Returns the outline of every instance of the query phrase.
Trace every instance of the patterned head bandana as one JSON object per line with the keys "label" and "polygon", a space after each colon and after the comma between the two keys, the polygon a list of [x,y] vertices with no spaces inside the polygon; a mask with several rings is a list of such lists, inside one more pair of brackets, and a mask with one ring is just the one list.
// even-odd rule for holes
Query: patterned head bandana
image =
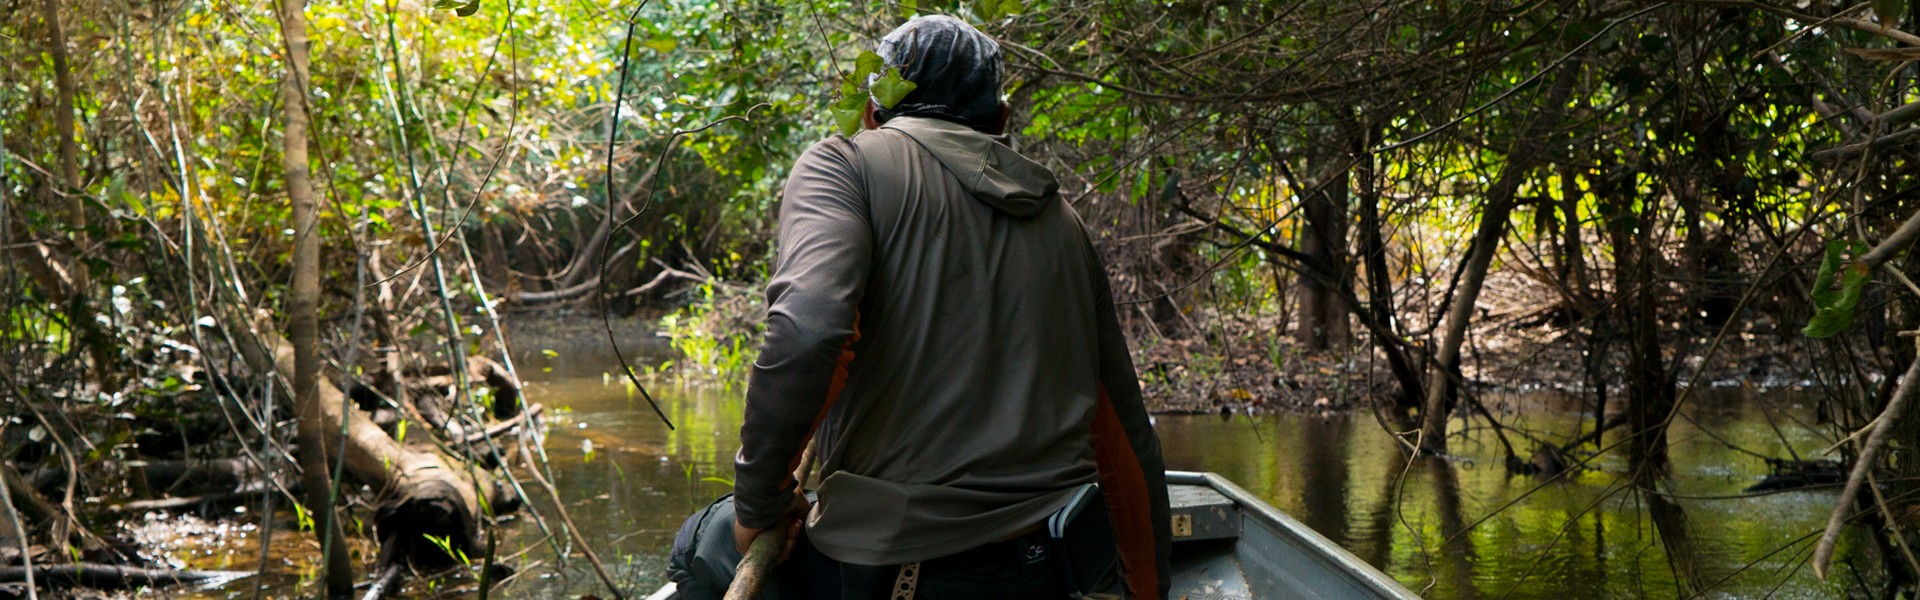
{"label": "patterned head bandana", "polygon": [[1002,55],[998,44],[990,37],[961,20],[946,15],[923,15],[907,21],[882,39],[877,50],[888,66],[898,68],[901,76],[918,86],[892,108],[875,108],[876,121],[884,122],[896,116],[923,116],[956,122],[989,133],[1000,124],[1000,93],[1003,76]]}

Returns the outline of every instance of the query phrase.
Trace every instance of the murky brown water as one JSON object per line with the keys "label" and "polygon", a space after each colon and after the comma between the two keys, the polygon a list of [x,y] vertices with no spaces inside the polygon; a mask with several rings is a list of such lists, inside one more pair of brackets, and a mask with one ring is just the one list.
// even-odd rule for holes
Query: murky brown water
{"label": "murky brown water", "polygon": [[[1409,463],[1378,425],[1368,416],[1285,414],[1259,417],[1163,416],[1156,418],[1170,468],[1217,471],[1270,501],[1429,598],[1536,598],[1561,600],[1682,596],[1644,505],[1619,487],[1621,461],[1603,456],[1577,477],[1554,483],[1505,475],[1493,437],[1478,431],[1454,445],[1460,459]],[[682,518],[728,490],[742,404],[738,392],[653,389],[678,427],[670,432],[622,380],[602,374],[611,361],[589,344],[546,355],[538,348],[523,348],[520,369],[530,383],[528,398],[549,407],[551,428],[545,445],[561,497],[576,523],[627,590],[649,591],[660,583],[665,553]],[[1764,455],[1811,454],[1830,444],[1794,422],[1812,410],[1786,394],[1766,401],[1743,398],[1735,391],[1704,394],[1672,429],[1676,466],[1671,488],[1690,526],[1702,581],[1714,584],[1707,597],[1843,597],[1851,575],[1823,585],[1803,566],[1834,493],[1799,492],[1735,498],[1765,470],[1764,462],[1725,443]],[[495,592],[494,598],[578,598],[589,593],[610,598],[577,550],[562,539],[550,543],[524,514],[505,530],[499,553],[520,572]],[[299,596],[312,554],[308,535],[278,531],[266,597]],[[1505,398],[1525,415],[1508,417],[1521,429],[1562,438],[1580,422],[1574,408],[1551,396]],[[259,559],[254,536],[244,533],[198,551],[197,565],[249,568]],[[471,596],[471,580],[409,587],[408,597]],[[251,598],[255,581],[245,580],[188,597]],[[530,495],[556,531],[562,526],[546,494],[526,479]],[[1849,573],[1852,536],[1843,545],[1838,573]],[[556,544],[573,556],[563,567],[553,548]]]}

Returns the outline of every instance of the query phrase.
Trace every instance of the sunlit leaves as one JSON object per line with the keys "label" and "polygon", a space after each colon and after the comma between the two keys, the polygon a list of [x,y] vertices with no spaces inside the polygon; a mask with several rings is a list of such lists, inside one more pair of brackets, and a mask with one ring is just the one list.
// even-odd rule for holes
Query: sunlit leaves
{"label": "sunlit leaves", "polygon": [[671,52],[677,48],[679,44],[677,39],[669,35],[662,33],[655,33],[652,37],[642,42],[642,45],[659,53],[664,54]]}

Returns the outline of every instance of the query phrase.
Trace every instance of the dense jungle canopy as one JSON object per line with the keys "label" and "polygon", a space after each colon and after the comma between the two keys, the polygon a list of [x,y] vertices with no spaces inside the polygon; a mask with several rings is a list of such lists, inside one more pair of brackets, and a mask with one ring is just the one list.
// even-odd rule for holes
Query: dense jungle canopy
{"label": "dense jungle canopy", "polygon": [[[621,344],[633,385],[690,382],[734,390],[752,354],[785,170],[802,150],[837,131],[861,52],[905,17],[956,14],[1003,42],[1014,145],[1052,167],[1106,260],[1152,403],[1169,412],[1362,411],[1398,437],[1407,461],[1447,467],[1450,441],[1492,434],[1510,472],[1545,487],[1573,472],[1602,472],[1651,514],[1677,583],[1656,595],[1708,595],[1723,581],[1690,564],[1686,521],[1672,514],[1668,431],[1713,384],[1763,390],[1799,382],[1817,398],[1803,426],[1831,446],[1830,455],[1776,456],[1778,472],[1825,486],[1821,530],[1779,544],[1800,565],[1782,578],[1827,578],[1842,531],[1859,531],[1849,594],[1910,597],[1920,585],[1915,519],[1920,510],[1920,418],[1909,409],[1920,373],[1920,264],[1908,255],[1920,231],[1920,190],[1909,178],[1920,153],[1920,7],[1896,0],[1844,5],[1807,0],[1204,0],[1183,2],[724,0],[0,0],[0,455],[0,560],[7,590],[67,585],[51,568],[122,569],[118,585],[154,585],[168,572],[113,534],[128,510],[219,494],[273,512],[293,505],[329,591],[462,557],[484,591],[496,560],[491,523],[528,501],[556,553],[587,557],[610,588],[621,585],[569,520],[537,436],[513,434],[542,409],[524,398],[507,331],[519,314],[595,322],[596,341]],[[1552,388],[1579,400],[1582,418],[1558,431],[1515,428],[1496,393]],[[667,361],[635,359],[642,337],[597,331],[601,317],[655,322],[676,353]]]}

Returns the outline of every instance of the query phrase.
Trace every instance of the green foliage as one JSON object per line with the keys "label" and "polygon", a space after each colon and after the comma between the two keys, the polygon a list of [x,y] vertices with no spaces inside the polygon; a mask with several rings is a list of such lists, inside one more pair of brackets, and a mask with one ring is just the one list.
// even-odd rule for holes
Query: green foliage
{"label": "green foliage", "polygon": [[917,87],[913,82],[905,80],[900,76],[898,69],[889,67],[884,75],[872,84],[872,92],[879,105],[885,108],[891,108]]}
{"label": "green foliage", "polygon": [[459,0],[435,0],[435,8],[442,9],[452,9],[458,16],[465,17],[471,16],[477,13],[481,5],[480,0],[470,0],[464,3]]}
{"label": "green foliage", "polygon": [[673,371],[684,382],[715,383],[727,388],[739,384],[756,357],[763,326],[760,322],[760,296],[750,290],[720,286],[710,282],[698,287],[699,297],[693,302],[660,320],[661,331],[680,356],[671,365]]}
{"label": "green foliage", "polygon": [[298,530],[304,532],[312,532],[316,526],[315,522],[310,511],[301,503],[296,502],[293,506],[296,513],[296,521]]}
{"label": "green foliage", "polygon": [[1025,8],[1023,0],[975,0],[972,4],[973,12],[982,19],[988,21],[995,21],[1024,12]]}
{"label": "green foliage", "polygon": [[471,561],[462,549],[451,547],[449,536],[438,536],[422,533],[423,538],[440,550],[449,558],[468,568],[472,567]]}
{"label": "green foliage", "polygon": [[862,51],[856,59],[854,71],[846,74],[839,88],[839,98],[832,103],[830,111],[841,134],[850,136],[859,131],[862,124],[862,119],[870,98],[882,108],[891,108],[918,86],[900,77],[898,68],[886,66],[882,57],[870,51]]}
{"label": "green foliage", "polygon": [[[1824,257],[1817,274],[1812,293],[1812,301],[1817,311],[1802,330],[1803,335],[1814,338],[1828,338],[1847,330],[1855,320],[1863,290],[1871,278],[1871,267],[1863,262],[1853,261],[1843,262],[1843,254],[1850,252],[1856,256],[1867,251],[1865,244],[1857,241],[1834,240],[1826,243]],[[1836,277],[1839,281],[1835,290]]]}
{"label": "green foliage", "polygon": [[[647,3],[630,24],[624,7],[564,0],[436,0],[425,3],[312,3],[312,169],[322,200],[327,323],[346,323],[367,288],[356,266],[377,263],[417,301],[428,254],[461,255],[467,242],[500,244],[500,263],[448,272],[461,316],[483,309],[480,291],[551,292],[609,212],[624,217],[608,248],[630,247],[594,290],[622,302],[658,264],[697,265],[715,274],[691,298],[652,295],[631,302],[685,304],[659,322],[679,356],[658,368],[689,380],[735,384],[754,359],[760,310],[753,283],[765,274],[780,187],[794,155],[830,132],[855,133],[869,103],[892,108],[915,89],[866,46],[906,15],[939,12],[960,15],[1003,41],[1020,148],[1059,171],[1063,192],[1113,262],[1123,300],[1169,295],[1174,314],[1206,324],[1205,312],[1286,314],[1297,252],[1317,232],[1299,213],[1308,192],[1344,181],[1347,210],[1375,203],[1393,299],[1417,301],[1387,327],[1421,345],[1440,291],[1457,266],[1495,180],[1528,160],[1516,194],[1535,231],[1509,233],[1498,260],[1547,281],[1572,314],[1592,315],[1612,291],[1592,273],[1578,284],[1560,273],[1554,224],[1609,231],[1581,250],[1596,274],[1633,248],[1684,254],[1703,239],[1723,253],[1656,261],[1660,269],[1708,262],[1731,272],[1653,274],[1670,282],[1767,280],[1738,259],[1802,222],[1831,237],[1833,169],[1805,157],[1850,139],[1808,99],[1879,111],[1911,101],[1912,84],[1842,51],[1894,45],[1869,31],[1792,21],[1772,12],[1677,4],[1615,11],[1549,10],[1492,3],[1152,3],[926,0],[879,6],[831,0]],[[35,10],[0,16],[0,59],[11,66],[0,78],[0,178],[12,240],[80,254],[67,264],[94,276],[93,299],[132,393],[75,394],[88,412],[160,419],[207,395],[191,366],[220,350],[196,346],[229,333],[205,308],[217,303],[274,309],[284,297],[290,235],[279,144],[281,57],[272,12],[228,0],[211,0],[155,11],[134,4],[65,1],[80,93],[78,131],[54,132],[49,115],[55,80]],[[48,287],[10,267],[1,281],[0,342],[36,370],[72,365],[82,327]],[[1872,273],[1856,261],[1861,243],[1828,243],[1804,335],[1833,338],[1857,329]],[[1894,151],[1865,162],[1869,196],[1850,219],[1874,220],[1915,211],[1906,155]],[[60,161],[53,140],[73,134],[82,148],[84,225],[68,225],[47,175]],[[432,346],[486,350],[479,330],[413,317],[395,328]],[[1278,333],[1249,345],[1275,364],[1297,362],[1300,354]],[[1181,375],[1151,370],[1149,380],[1214,376],[1232,367],[1201,356]],[[121,433],[87,438],[88,460],[110,460],[128,438]],[[1358,300],[1372,300],[1348,246],[1342,266]],[[1882,23],[1900,24],[1907,6],[1874,4]],[[1232,347],[1229,332],[1210,326],[1193,334]],[[1352,246],[1352,214],[1328,239]],[[1535,131],[1544,114],[1565,112],[1565,124]]]}

